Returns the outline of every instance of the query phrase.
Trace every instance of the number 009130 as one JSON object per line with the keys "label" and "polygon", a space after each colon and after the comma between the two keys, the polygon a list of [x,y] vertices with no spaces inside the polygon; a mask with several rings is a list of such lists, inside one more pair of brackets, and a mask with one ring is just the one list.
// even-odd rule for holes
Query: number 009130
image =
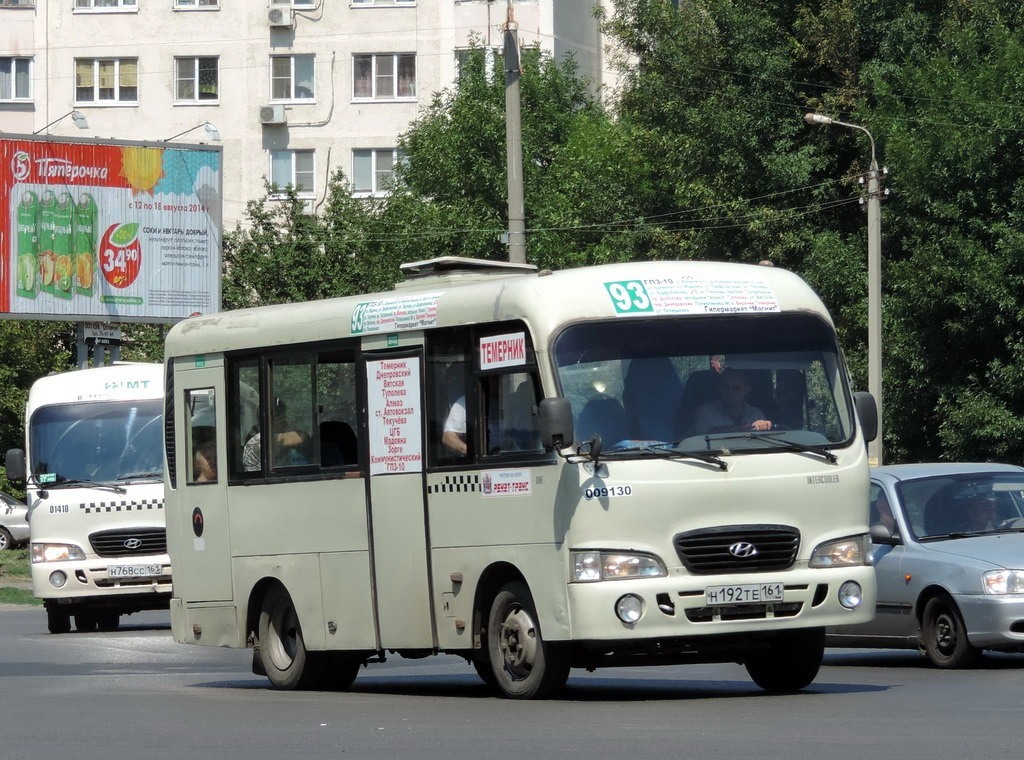
{"label": "number 009130", "polygon": [[784,585],[780,583],[765,583],[763,584],[738,584],[707,587],[705,592],[706,602],[709,606],[739,604],[752,604],[772,602],[782,602],[784,598]]}

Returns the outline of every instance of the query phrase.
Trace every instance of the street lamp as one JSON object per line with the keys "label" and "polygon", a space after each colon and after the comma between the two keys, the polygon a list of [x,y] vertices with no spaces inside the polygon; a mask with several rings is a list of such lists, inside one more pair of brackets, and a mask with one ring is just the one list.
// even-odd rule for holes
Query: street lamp
{"label": "street lamp", "polygon": [[221,136],[217,127],[208,121],[198,124],[161,141],[164,142],[168,142],[191,132],[201,127],[205,128],[206,133],[210,140],[215,141],[221,141]]}
{"label": "street lamp", "polygon": [[80,129],[88,129],[89,127],[86,116],[82,112],[73,109],[59,117],[33,133],[34,134],[40,134],[69,116],[71,116],[74,124]]}
{"label": "street lamp", "polygon": [[877,436],[868,446],[869,463],[873,466],[881,465],[883,461],[883,401],[882,380],[881,275],[880,173],[876,158],[875,143],[870,131],[863,126],[836,120],[822,114],[806,113],[803,119],[809,124],[829,126],[836,125],[861,131],[869,137],[871,151],[871,159],[867,180],[868,253],[868,389],[874,397],[878,410]]}

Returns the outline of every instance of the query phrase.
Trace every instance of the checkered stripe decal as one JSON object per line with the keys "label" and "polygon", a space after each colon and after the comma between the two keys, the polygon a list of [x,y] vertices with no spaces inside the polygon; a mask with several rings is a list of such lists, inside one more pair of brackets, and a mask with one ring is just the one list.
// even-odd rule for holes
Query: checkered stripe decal
{"label": "checkered stripe decal", "polygon": [[480,479],[479,475],[446,475],[440,482],[432,484],[428,486],[428,494],[445,493],[467,493],[480,491]]}
{"label": "checkered stripe decal", "polygon": [[84,510],[84,514],[101,513],[137,512],[164,509],[164,499],[159,499],[130,500],[85,503],[79,504],[79,509]]}

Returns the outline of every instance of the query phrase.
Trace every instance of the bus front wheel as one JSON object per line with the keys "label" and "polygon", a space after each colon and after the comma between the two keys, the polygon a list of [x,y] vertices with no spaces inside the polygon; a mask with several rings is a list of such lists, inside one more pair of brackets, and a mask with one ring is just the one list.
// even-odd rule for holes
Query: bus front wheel
{"label": "bus front wheel", "polygon": [[514,582],[505,585],[495,598],[490,611],[487,633],[488,649],[496,686],[507,698],[528,699],[549,696],[564,687],[570,668],[563,646],[544,641],[537,619],[536,609],[530,591],[523,583]]}
{"label": "bus front wheel", "polygon": [[783,633],[764,651],[750,657],[744,663],[748,673],[756,684],[766,691],[776,693],[796,692],[808,686],[816,677],[823,659],[825,640],[824,628],[805,629]]}
{"label": "bus front wheel", "polygon": [[273,587],[267,593],[262,603],[258,630],[261,659],[267,676],[274,688],[285,690],[314,688],[323,674],[322,669],[317,667],[315,655],[306,650],[298,617],[289,594],[282,587]]}
{"label": "bus front wheel", "polygon": [[46,607],[48,630],[50,634],[62,634],[69,633],[71,629],[71,616],[69,612],[55,605]]}

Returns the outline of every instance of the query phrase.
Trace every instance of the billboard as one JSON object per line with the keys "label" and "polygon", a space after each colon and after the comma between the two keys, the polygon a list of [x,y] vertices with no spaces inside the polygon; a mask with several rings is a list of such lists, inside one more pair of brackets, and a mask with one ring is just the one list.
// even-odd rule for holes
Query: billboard
{"label": "billboard", "polygon": [[174,322],[192,315],[218,312],[220,304],[222,209],[222,153],[219,147],[6,135],[0,138],[0,317],[106,322]]}

